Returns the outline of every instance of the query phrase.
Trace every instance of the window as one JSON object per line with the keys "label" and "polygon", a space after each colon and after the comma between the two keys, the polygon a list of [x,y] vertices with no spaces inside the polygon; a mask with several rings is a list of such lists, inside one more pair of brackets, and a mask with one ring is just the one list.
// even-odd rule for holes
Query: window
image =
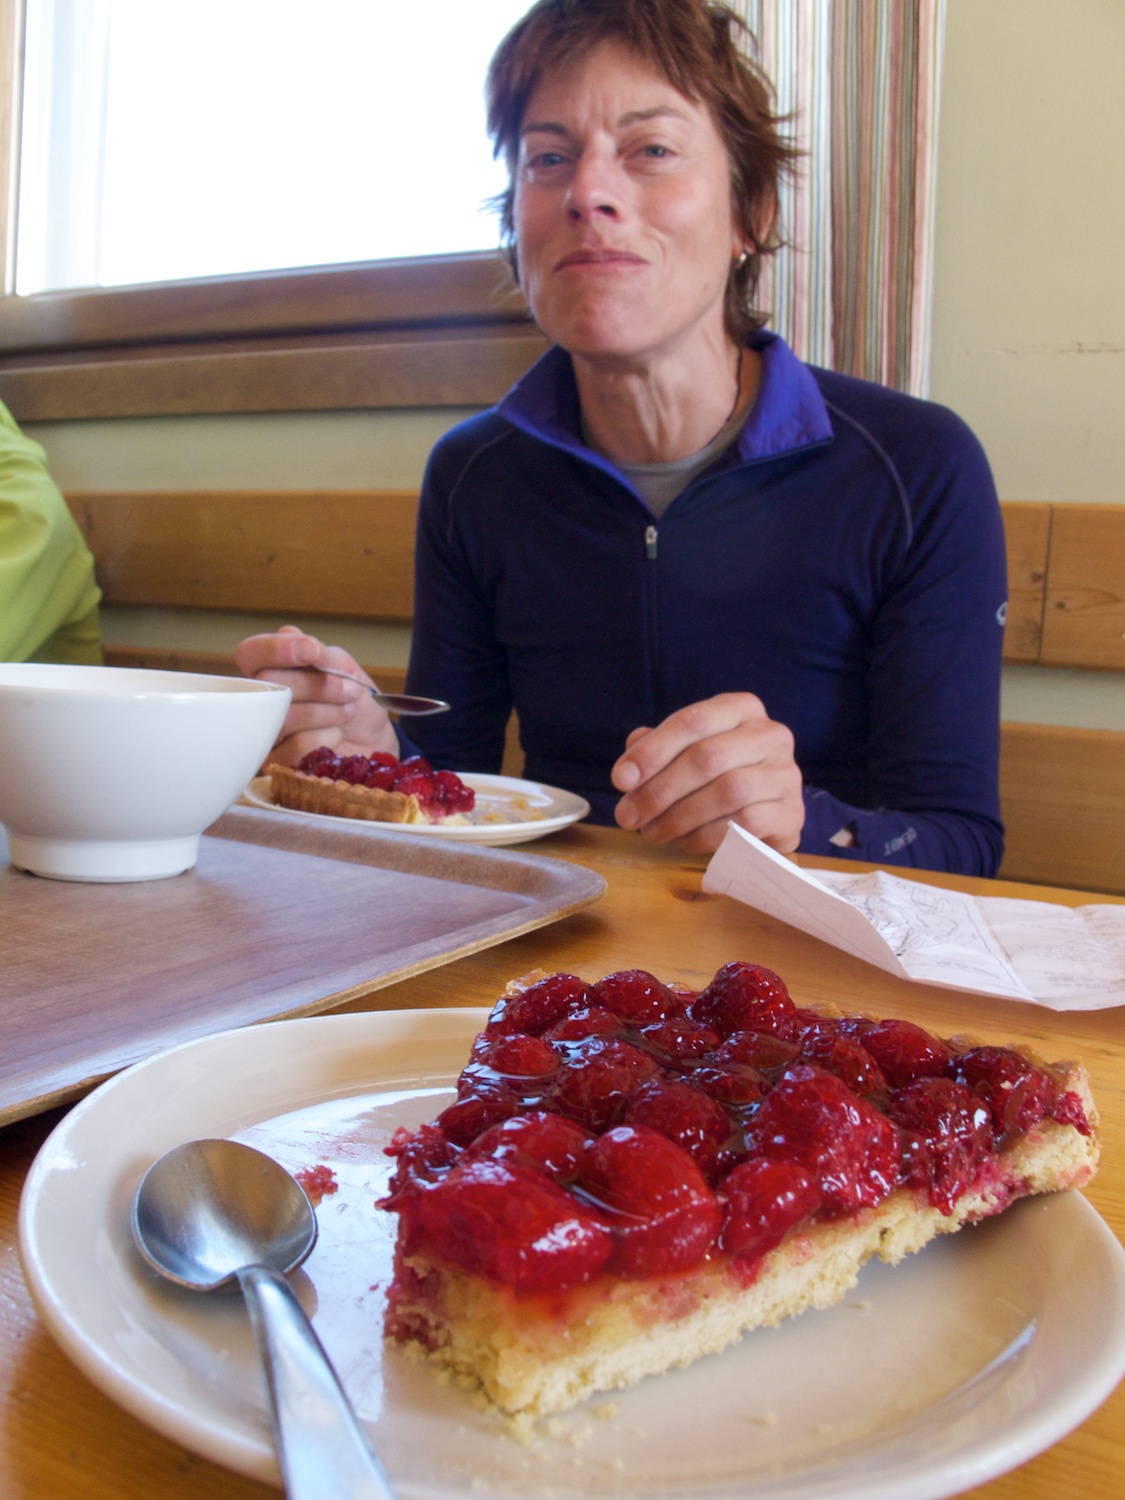
{"label": "window", "polygon": [[490,52],[526,7],[524,0],[431,0],[424,6],[369,0],[179,0],[26,0],[15,285],[18,295],[70,288],[151,283],[279,269],[488,250],[496,246],[496,225],[484,202],[503,186],[503,168],[492,160],[485,129],[482,86]]}
{"label": "window", "polygon": [[[496,243],[494,222],[477,210],[499,181],[484,135],[480,96],[486,58],[525,0],[434,0],[424,7],[370,0],[119,0],[0,0],[0,69],[13,82],[0,115],[0,164],[23,166],[23,194],[15,218],[15,171],[0,204],[8,206],[6,287],[0,302],[0,394],[20,420],[200,412],[408,405],[474,405],[494,401],[544,346],[495,251],[466,247]],[[461,91],[437,73],[440,34]],[[218,187],[220,208],[200,207],[199,185]],[[115,90],[114,79],[140,67],[140,88]],[[412,166],[402,166],[407,141],[421,148]],[[372,169],[379,155],[391,173],[378,184]],[[207,79],[203,72],[209,50],[221,64]],[[183,18],[171,41],[165,28],[169,15]],[[324,128],[313,148],[306,120]],[[223,153],[236,164],[222,186]],[[20,143],[21,87],[28,127]],[[262,145],[281,142],[271,165]],[[358,98],[341,102],[345,81]]]}

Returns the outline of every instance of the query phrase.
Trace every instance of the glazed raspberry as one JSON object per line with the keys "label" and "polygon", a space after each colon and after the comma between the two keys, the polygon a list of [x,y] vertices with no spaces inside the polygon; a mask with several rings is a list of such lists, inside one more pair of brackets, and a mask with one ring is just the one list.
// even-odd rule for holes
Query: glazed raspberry
{"label": "glazed raspberry", "polygon": [[467,1094],[445,1109],[438,1117],[435,1123],[445,1137],[456,1146],[467,1147],[491,1126],[506,1120],[519,1112],[521,1105],[518,1095],[506,1090],[500,1090],[490,1095]]}
{"label": "glazed raspberry", "polygon": [[572,974],[559,973],[545,977],[521,992],[502,997],[493,1009],[487,1027],[488,1031],[520,1031],[536,1036],[573,1011],[598,1005],[598,999],[591,987]]}
{"label": "glazed raspberry", "polygon": [[759,965],[737,962],[724,966],[700,995],[692,1007],[692,1018],[727,1035],[740,1030],[768,1032],[790,1040],[797,1032],[795,1008],[784,983],[774,972]]}
{"label": "glazed raspberry", "polygon": [[589,1146],[577,1184],[601,1210],[612,1230],[614,1240],[613,1269],[624,1277],[645,1277],[685,1271],[698,1263],[713,1245],[721,1222],[720,1207],[691,1158],[678,1145],[642,1125],[625,1125],[609,1130]]}
{"label": "glazed raspberry", "polygon": [[645,1045],[662,1058],[674,1061],[686,1061],[705,1056],[719,1046],[720,1039],[717,1033],[685,1017],[677,1017],[644,1027],[641,1032]]}
{"label": "glazed raspberry", "polygon": [[432,775],[421,771],[411,772],[402,771],[394,776],[393,791],[406,796],[414,796],[423,810],[430,814],[439,808],[439,799],[436,793]]}
{"label": "glazed raspberry", "polygon": [[594,1005],[577,1010],[554,1024],[543,1033],[543,1039],[552,1043],[561,1043],[577,1041],[594,1035],[619,1036],[623,1029],[622,1024],[612,1013],[600,1006]]}
{"label": "glazed raspberry", "polygon": [[400,762],[403,775],[422,774],[428,776],[432,775],[433,771],[432,765],[424,756],[416,755],[404,759]]}
{"label": "glazed raspberry", "polygon": [[736,1165],[724,1180],[720,1196],[725,1205],[724,1223],[719,1236],[719,1248],[745,1260],[757,1259],[779,1244],[789,1229],[818,1210],[821,1200],[820,1191],[813,1176],[804,1166],[793,1160],[758,1157]]}
{"label": "glazed raspberry", "polygon": [[362,785],[370,767],[367,757],[360,755],[354,755],[342,758],[339,762],[335,774],[336,778],[354,785]]}
{"label": "glazed raspberry", "polygon": [[659,1065],[650,1057],[629,1043],[611,1038],[594,1037],[577,1045],[574,1057],[556,1074],[551,1105],[590,1129],[600,1131],[615,1123],[622,1113],[626,1100],[645,1082],[659,1071]]}
{"label": "glazed raspberry", "polygon": [[367,758],[373,769],[389,769],[396,772],[402,763],[397,756],[387,752],[374,751]]}
{"label": "glazed raspberry", "polygon": [[435,772],[433,778],[439,801],[447,813],[451,815],[468,813],[475,807],[475,791],[469,787],[453,771],[443,770]]}
{"label": "glazed raspberry", "polygon": [[812,1065],[800,1064],[782,1077],[754,1116],[746,1131],[748,1154],[797,1160],[814,1175],[823,1196],[825,1213],[835,1218],[879,1203],[895,1188],[901,1155],[898,1134],[890,1121],[833,1075]]}
{"label": "glazed raspberry", "polygon": [[485,1156],[512,1161],[545,1174],[565,1187],[573,1182],[578,1173],[587,1144],[593,1137],[574,1122],[562,1116],[541,1112],[534,1112],[509,1119],[486,1130],[465,1151],[464,1160]]}
{"label": "glazed raspberry", "polygon": [[801,1045],[810,1038],[826,1035],[834,1036],[842,1034],[837,1021],[810,1009],[797,1007],[794,1013],[794,1019],[796,1027],[795,1038]]}
{"label": "glazed raspberry", "polygon": [[952,1068],[953,1076],[975,1091],[989,1106],[995,1135],[1001,1143],[1012,1133],[1025,1132],[1040,1122],[1052,1111],[1057,1099],[1057,1088],[1050,1075],[1010,1049],[998,1047],[982,1046],[969,1049],[958,1058]]}
{"label": "glazed raspberry", "polygon": [[797,1060],[800,1050],[799,1045],[768,1033],[749,1031],[736,1031],[718,1047],[709,1061],[717,1065],[738,1064],[750,1065],[768,1077],[778,1077],[782,1071]]}
{"label": "glazed raspberry", "polygon": [[545,1041],[540,1038],[517,1032],[492,1035],[484,1032],[473,1045],[471,1066],[486,1068],[503,1077],[518,1078],[539,1078],[557,1071],[561,1061],[559,1054]]}
{"label": "glazed raspberry", "polygon": [[991,1125],[989,1108],[970,1088],[946,1078],[921,1078],[899,1091],[890,1102],[888,1113],[902,1131],[903,1178],[909,1185],[926,1188],[930,1202],[948,1216],[957,1198],[971,1187],[991,1147]]}
{"label": "glazed raspberry", "polygon": [[401,1127],[395,1131],[390,1145],[385,1148],[385,1154],[396,1159],[395,1170],[390,1180],[387,1198],[383,1200],[383,1206],[394,1206],[397,1193],[411,1183],[434,1181],[453,1165],[458,1157],[458,1152],[437,1125],[426,1123],[413,1133]]}
{"label": "glazed raspberry", "polygon": [[673,1141],[691,1156],[705,1177],[711,1180],[719,1162],[719,1151],[731,1137],[731,1121],[724,1109],[707,1095],[685,1083],[669,1079],[656,1078],[643,1085],[629,1098],[625,1106],[624,1123],[646,1126]]}
{"label": "glazed raspberry", "polygon": [[801,1045],[801,1061],[815,1064],[836,1075],[856,1093],[865,1097],[878,1096],[881,1100],[887,1095],[887,1081],[879,1065],[865,1047],[846,1037],[823,1032],[806,1037]]}
{"label": "glazed raspberry", "polygon": [[611,974],[596,982],[594,988],[598,997],[598,1003],[628,1024],[638,1028],[655,1023],[682,1012],[684,1003],[667,987],[644,970],[628,970]]}
{"label": "glazed raspberry", "polygon": [[321,746],[305,755],[297,764],[297,770],[307,774],[337,779],[340,761],[335,752],[326,746]]}
{"label": "glazed raspberry", "polygon": [[762,1072],[746,1064],[730,1063],[716,1066],[708,1062],[691,1073],[692,1082],[714,1099],[730,1109],[743,1111],[757,1104],[767,1093],[770,1086],[769,1081]]}
{"label": "glazed raspberry", "polygon": [[460,1162],[435,1184],[402,1197],[396,1206],[400,1216],[400,1248],[407,1258],[417,1249],[524,1294],[545,1292],[586,1282],[606,1265],[615,1247],[611,1231],[597,1213],[545,1176],[514,1161],[484,1158]]}
{"label": "glazed raspberry", "polygon": [[901,1088],[921,1077],[937,1077],[946,1073],[953,1059],[953,1053],[946,1043],[913,1023],[900,1020],[882,1020],[875,1023],[856,1038],[862,1046],[878,1063],[891,1088]]}
{"label": "glazed raspberry", "polygon": [[379,765],[371,765],[363,778],[362,784],[367,787],[387,792],[391,792],[395,788],[396,768]]}

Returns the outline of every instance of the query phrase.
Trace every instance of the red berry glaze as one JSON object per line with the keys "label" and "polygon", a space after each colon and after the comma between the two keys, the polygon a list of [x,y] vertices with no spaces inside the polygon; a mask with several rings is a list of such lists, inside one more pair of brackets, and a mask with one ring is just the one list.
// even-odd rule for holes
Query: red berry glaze
{"label": "red berry glaze", "polygon": [[953,1059],[953,1052],[947,1044],[913,1023],[900,1020],[881,1020],[868,1027],[856,1040],[878,1063],[889,1085],[894,1088],[901,1088],[921,1077],[937,1077],[946,1073]]}
{"label": "red berry glaze", "polygon": [[484,1131],[465,1151],[463,1160],[487,1157],[509,1160],[541,1172],[565,1186],[573,1182],[578,1174],[587,1144],[593,1137],[574,1122],[560,1115],[539,1111],[513,1117]]}
{"label": "red berry glaze", "polygon": [[910,1185],[926,1188],[930,1202],[948,1216],[958,1198],[972,1187],[990,1153],[992,1137],[989,1109],[982,1099],[970,1089],[949,1079],[921,1078],[901,1089],[890,1102],[889,1114],[902,1131],[903,1179]]}
{"label": "red berry glaze", "polygon": [[627,1024],[638,1028],[657,1023],[683,1011],[682,1001],[671,990],[646,971],[640,970],[629,970],[609,974],[594,985],[599,1004]]}
{"label": "red berry glaze", "polygon": [[885,1099],[888,1089],[887,1081],[880,1066],[866,1048],[848,1038],[821,1032],[806,1036],[801,1045],[800,1054],[801,1061],[817,1065],[836,1075],[856,1093],[865,1097],[875,1096]]}
{"label": "red berry glaze", "polygon": [[747,1154],[791,1159],[808,1168],[821,1189],[826,1216],[835,1217],[879,1204],[894,1189],[899,1175],[900,1149],[898,1134],[889,1119],[855,1094],[838,1077],[814,1066],[801,1064],[784,1075],[765,1100],[746,1131]]}
{"label": "red berry glaze", "polygon": [[663,1060],[673,1062],[684,1062],[703,1057],[718,1047],[720,1040],[718,1034],[685,1017],[676,1017],[642,1028],[640,1035],[643,1040],[643,1045]]}
{"label": "red berry glaze", "polygon": [[1054,1079],[1046,1072],[1010,1049],[1000,1047],[982,1046],[969,1049],[956,1059],[953,1071],[955,1077],[977,1093],[989,1106],[995,1135],[1001,1143],[1015,1133],[1027,1131],[1051,1115],[1058,1100],[1059,1091]]}
{"label": "red berry glaze", "polygon": [[543,1033],[543,1039],[554,1044],[579,1041],[592,1036],[620,1036],[623,1031],[622,1023],[609,1011],[598,1005],[593,1005],[573,1012],[556,1022]]}
{"label": "red berry glaze", "polygon": [[487,1031],[519,1031],[537,1035],[576,1010],[589,1008],[598,1005],[597,995],[585,982],[571,974],[559,973],[543,978],[520,992],[503,996],[493,1008],[487,1027]]}
{"label": "red berry glaze", "polygon": [[573,1059],[561,1068],[555,1078],[551,1099],[552,1106],[593,1131],[605,1130],[620,1118],[628,1098],[659,1070],[657,1061],[625,1041],[595,1037],[577,1045]]}
{"label": "red berry glaze", "polygon": [[797,1035],[796,1011],[785,984],[776,973],[759,965],[738,962],[725,965],[694,1002],[691,1012],[693,1018],[727,1036],[736,1031],[744,1030],[766,1032],[789,1039]]}
{"label": "red berry glaze", "polygon": [[612,1268],[621,1276],[633,1278],[668,1274],[688,1270],[701,1260],[714,1243],[721,1223],[721,1209],[694,1162],[679,1146],[644,1125],[622,1125],[598,1137],[589,1148],[577,1183],[611,1226],[614,1242]]}
{"label": "red berry glaze", "polygon": [[520,1293],[540,1293],[585,1282],[604,1268],[614,1250],[613,1234],[598,1214],[545,1175],[514,1161],[492,1157],[461,1161],[437,1182],[401,1196],[395,1206],[400,1216],[400,1249],[407,1257],[419,1250]]}
{"label": "red berry glaze", "polygon": [[705,1177],[710,1180],[719,1160],[719,1150],[729,1141],[732,1131],[731,1121],[725,1109],[711,1097],[686,1083],[672,1079],[654,1078],[633,1093],[625,1104],[624,1123],[646,1126],[673,1141],[691,1156]]}
{"label": "red berry glaze", "polygon": [[794,1160],[758,1157],[736,1165],[725,1178],[721,1194],[725,1206],[723,1226],[719,1236],[719,1248],[746,1260],[757,1259],[776,1247],[792,1227],[816,1213],[821,1204],[821,1193],[814,1177],[806,1167]]}

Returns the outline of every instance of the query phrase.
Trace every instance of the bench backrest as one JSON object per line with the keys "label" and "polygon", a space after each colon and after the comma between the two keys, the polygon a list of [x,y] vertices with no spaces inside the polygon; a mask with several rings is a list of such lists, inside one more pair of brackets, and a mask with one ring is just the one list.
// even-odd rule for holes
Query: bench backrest
{"label": "bench backrest", "polygon": [[[416,491],[330,491],[74,493],[68,498],[95,558],[107,604],[268,613],[284,618],[337,617],[408,623],[412,615],[412,562]],[[1007,537],[1010,596],[1005,638],[1006,662],[1125,672],[1125,506],[1006,502],[1003,509]],[[1001,797],[1008,834],[1004,876],[1125,894],[1125,733],[1006,722],[1002,729]],[[183,649],[110,648],[106,658],[120,664],[162,665],[192,670],[234,671],[230,656],[195,651],[186,643]],[[400,684],[402,672],[366,663],[384,686]],[[519,773],[518,743],[513,733],[504,769]]]}

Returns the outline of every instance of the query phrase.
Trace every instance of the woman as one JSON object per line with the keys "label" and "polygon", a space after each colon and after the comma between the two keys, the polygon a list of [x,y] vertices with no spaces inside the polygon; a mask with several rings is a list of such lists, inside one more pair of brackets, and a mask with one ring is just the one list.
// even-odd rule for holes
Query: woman
{"label": "woman", "polygon": [[[987,465],[977,443],[953,414],[866,383],[805,367],[748,311],[762,256],[773,248],[778,176],[789,161],[761,78],[733,45],[733,16],[707,0],[540,0],[500,46],[488,75],[489,127],[512,181],[500,207],[520,286],[553,347],[496,409],[460,425],[438,443],[427,470],[419,522],[412,688],[448,698],[455,711],[412,732],[428,755],[461,769],[496,769],[510,706],[518,708],[529,776],[584,793],[600,819],[706,853],[733,819],[775,847],[993,874],[1003,847],[997,800],[998,684],[1005,582],[1001,521]],[[286,681],[304,695],[288,719],[283,755],[293,760],[317,742],[394,749],[394,731],[354,689],[284,667],[344,658],[294,630],[242,643],[241,668]]]}

